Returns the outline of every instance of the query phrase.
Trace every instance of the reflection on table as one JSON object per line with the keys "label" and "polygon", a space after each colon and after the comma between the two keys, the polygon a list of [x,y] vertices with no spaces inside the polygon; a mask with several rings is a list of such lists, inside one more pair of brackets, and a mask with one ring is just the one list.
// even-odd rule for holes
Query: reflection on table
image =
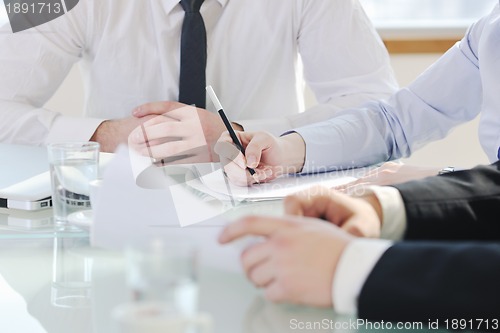
{"label": "reflection on table", "polygon": [[[3,240],[0,255],[0,275],[4,280],[0,285],[0,290],[8,290],[10,294],[19,294],[27,306],[16,306],[9,309],[15,321],[0,319],[0,331],[7,332],[7,328],[15,332],[70,332],[74,333],[93,332],[116,333],[116,328],[111,319],[111,313],[117,305],[130,301],[132,297],[131,292],[126,285],[124,256],[122,252],[99,249],[90,246],[88,235],[83,232],[71,236],[55,233],[52,238],[23,238]],[[245,332],[303,332],[311,330],[297,329],[301,323],[341,320],[345,321],[350,319],[336,316],[330,309],[317,309],[287,305],[276,305],[264,300],[261,292],[250,284],[242,273],[231,269],[225,269],[221,266],[216,267],[209,262],[202,260],[199,278],[200,287],[199,302],[199,310],[210,314],[214,321],[214,332],[228,333]],[[1,303],[9,304],[9,297]]]}

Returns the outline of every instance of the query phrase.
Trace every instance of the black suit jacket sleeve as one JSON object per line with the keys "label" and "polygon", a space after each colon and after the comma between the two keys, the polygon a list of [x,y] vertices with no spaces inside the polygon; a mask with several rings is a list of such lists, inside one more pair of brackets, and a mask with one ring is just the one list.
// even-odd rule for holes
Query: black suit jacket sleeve
{"label": "black suit jacket sleeve", "polygon": [[407,226],[404,239],[469,239],[473,240],[500,239],[500,161],[491,165],[479,166],[469,170],[454,172],[439,176],[429,177],[422,180],[395,185],[401,194],[405,205],[407,218]]}
{"label": "black suit jacket sleeve", "polygon": [[[408,224],[405,238],[411,240],[395,244],[385,252],[377,263],[364,284],[358,300],[359,317],[372,320],[401,321],[422,321],[425,327],[429,320],[439,320],[443,325],[445,319],[472,319],[476,325],[478,319],[490,319],[489,326],[475,327],[468,327],[469,330],[498,330],[500,323],[500,242],[492,242],[500,239],[500,162],[487,166],[479,166],[473,169],[401,184],[395,186],[400,192],[405,204]],[[491,319],[496,320],[496,325],[492,325]],[[456,239],[469,240],[457,242]]]}
{"label": "black suit jacket sleeve", "polygon": [[[362,289],[358,302],[358,317],[378,321],[422,321],[425,329],[429,320],[439,320],[443,325],[445,319],[490,319],[489,328],[484,325],[480,329],[498,329],[500,325],[500,244],[483,242],[417,242],[409,241],[396,244],[385,252],[372,271]],[[497,326],[493,325],[492,319],[496,320]],[[472,329],[478,330],[477,326]]]}

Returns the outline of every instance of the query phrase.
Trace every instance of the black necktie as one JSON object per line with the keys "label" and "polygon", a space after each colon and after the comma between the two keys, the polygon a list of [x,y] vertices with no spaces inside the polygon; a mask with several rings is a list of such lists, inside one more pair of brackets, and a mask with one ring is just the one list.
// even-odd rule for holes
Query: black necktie
{"label": "black necktie", "polygon": [[180,0],[181,5],[185,11],[185,15],[182,27],[181,41],[181,45],[179,91],[179,102],[190,105],[194,104],[198,107],[205,108],[206,100],[206,79],[205,75],[207,56],[207,51],[206,32],[204,22],[199,10],[204,0]]}

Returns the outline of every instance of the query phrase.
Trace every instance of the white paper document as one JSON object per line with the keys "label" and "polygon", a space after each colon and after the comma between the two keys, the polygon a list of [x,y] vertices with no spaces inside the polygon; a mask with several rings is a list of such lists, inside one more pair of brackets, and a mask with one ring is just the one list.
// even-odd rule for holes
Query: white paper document
{"label": "white paper document", "polygon": [[268,183],[256,184],[249,187],[238,186],[230,183],[224,175],[219,163],[194,164],[191,169],[192,175],[187,174],[186,183],[195,189],[221,200],[252,201],[275,200],[283,199],[286,196],[308,188],[315,185],[321,185],[327,187],[333,187],[349,183],[357,179],[357,176],[362,174],[362,169],[345,170],[332,172],[304,175],[285,175]]}
{"label": "white paper document", "polygon": [[187,166],[178,166],[167,169],[146,166],[141,169],[139,164],[133,165],[136,161],[127,148],[122,146],[118,150],[107,168],[99,194],[100,203],[93,212],[93,222],[90,229],[92,246],[117,250],[122,250],[130,244],[146,244],[155,238],[174,239],[179,242],[193,242],[199,247],[202,264],[230,271],[241,272],[240,259],[241,247],[219,244],[217,239],[224,226],[230,222],[221,215],[225,211],[221,207],[207,203],[195,194],[183,183],[177,183],[171,176],[172,174],[184,176],[191,169]]}

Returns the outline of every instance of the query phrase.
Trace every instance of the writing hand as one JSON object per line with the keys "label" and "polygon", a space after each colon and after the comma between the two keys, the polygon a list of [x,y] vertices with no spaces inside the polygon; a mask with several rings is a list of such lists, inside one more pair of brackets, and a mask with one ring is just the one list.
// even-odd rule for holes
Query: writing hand
{"label": "writing hand", "polygon": [[[292,134],[278,138],[266,132],[241,132],[235,131],[236,134],[245,150],[245,156],[235,147],[229,133],[224,132],[219,139],[214,150],[218,154],[225,171],[230,181],[239,186],[247,186],[257,182],[268,182],[286,173],[297,173],[302,167],[305,154],[305,145],[299,134]],[[247,170],[247,167],[255,170],[255,174],[252,178]]]}

